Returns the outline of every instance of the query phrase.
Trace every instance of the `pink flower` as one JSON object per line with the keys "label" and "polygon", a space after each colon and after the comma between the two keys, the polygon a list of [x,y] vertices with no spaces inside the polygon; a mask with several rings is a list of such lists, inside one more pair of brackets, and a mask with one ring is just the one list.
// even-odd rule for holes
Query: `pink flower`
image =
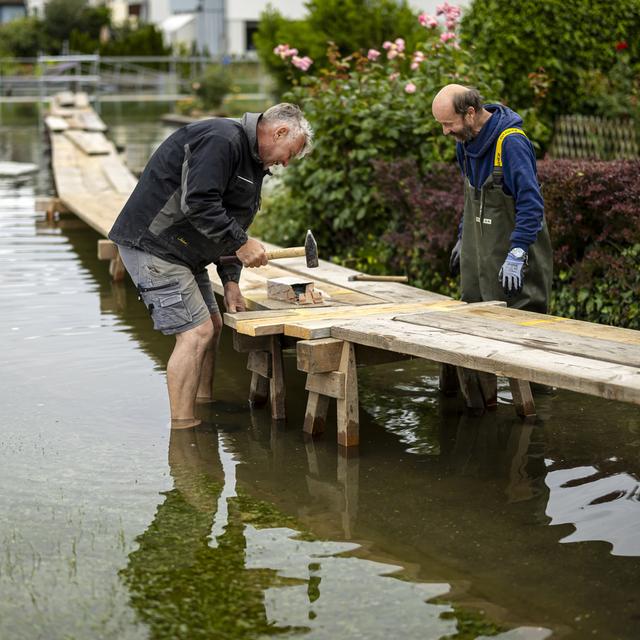
{"label": "pink flower", "polygon": [[394,81],[401,75],[397,72],[395,72],[389,75],[389,80],[393,82]]}
{"label": "pink flower", "polygon": [[298,54],[298,49],[290,48],[288,44],[279,44],[273,49],[273,53],[279,56],[283,60],[289,57],[294,56]]}
{"label": "pink flower", "polygon": [[389,60],[393,59],[398,56],[398,52],[397,49],[393,48],[391,49],[389,49],[387,53],[387,57]]}
{"label": "pink flower", "polygon": [[456,36],[456,34],[452,32],[445,32],[441,34],[440,38],[441,42],[446,43],[451,40],[455,40]]}
{"label": "pink flower", "polygon": [[291,60],[292,64],[297,68],[305,72],[306,72],[313,63],[313,60],[307,56],[301,58],[297,56],[293,56]]}
{"label": "pink flower", "polygon": [[394,46],[392,42],[388,41],[385,41],[382,46],[383,48],[383,49],[387,50],[393,47]]}
{"label": "pink flower", "polygon": [[411,62],[410,68],[415,71],[419,66],[426,58],[423,52],[419,51],[415,51],[412,58],[412,64]]}
{"label": "pink flower", "polygon": [[367,58],[372,61],[376,61],[381,54],[382,53],[377,50],[373,49],[369,49],[368,53],[367,54]]}
{"label": "pink flower", "polygon": [[411,94],[415,93],[417,88],[415,84],[411,82],[409,82],[405,85],[404,90],[407,94]]}
{"label": "pink flower", "polygon": [[438,22],[436,18],[426,13],[421,13],[418,18],[419,22],[423,27],[432,29],[438,27]]}
{"label": "pink flower", "polygon": [[400,38],[395,39],[395,43],[398,52],[403,52],[405,48],[405,43],[404,39]]}

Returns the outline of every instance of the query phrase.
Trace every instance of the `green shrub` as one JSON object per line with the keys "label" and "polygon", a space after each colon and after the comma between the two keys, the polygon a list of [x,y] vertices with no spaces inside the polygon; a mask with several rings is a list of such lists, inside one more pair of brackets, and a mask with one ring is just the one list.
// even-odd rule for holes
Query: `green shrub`
{"label": "green shrub", "polygon": [[628,52],[633,64],[640,59],[640,0],[578,0],[568,3],[563,0],[475,0],[465,14],[462,23],[462,43],[473,45],[478,58],[490,63],[493,75],[504,82],[503,100],[515,109],[537,105],[549,124],[556,115],[574,113],[592,113],[589,103],[590,95],[585,92],[583,79],[598,71],[606,74],[616,62],[616,45],[628,42]]}
{"label": "green shrub", "polygon": [[[265,203],[265,215],[259,227],[266,239],[284,244],[299,241],[307,227],[313,228],[324,255],[355,264],[373,272],[384,269],[384,248],[381,238],[395,221],[394,212],[376,198],[373,160],[413,159],[419,172],[425,173],[433,163],[452,160],[456,145],[445,137],[431,113],[432,98],[443,85],[454,81],[476,85],[488,96],[498,96],[498,85],[489,86],[482,80],[489,74],[469,53],[457,47],[455,39],[442,43],[440,29],[423,29],[423,42],[413,51],[400,51],[396,43],[389,43],[386,51],[378,44],[381,54],[375,62],[358,53],[344,57],[333,47],[328,52],[329,67],[316,76],[304,75],[286,98],[301,105],[316,133],[314,150],[306,159],[289,167],[283,177],[284,190],[280,196],[277,191]],[[416,63],[416,54],[425,60]],[[283,236],[283,228],[293,236]]]}
{"label": "green shrub", "polygon": [[209,65],[206,69],[204,73],[195,84],[195,91],[202,104],[203,108],[208,109],[216,109],[220,107],[225,97],[230,91],[232,87],[232,80],[228,71],[221,65]]}

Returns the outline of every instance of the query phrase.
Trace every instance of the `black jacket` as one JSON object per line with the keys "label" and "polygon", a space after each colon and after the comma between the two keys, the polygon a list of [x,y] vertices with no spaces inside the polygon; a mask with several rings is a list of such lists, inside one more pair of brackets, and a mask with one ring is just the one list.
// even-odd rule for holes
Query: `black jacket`
{"label": "black jacket", "polygon": [[[112,227],[108,237],[117,244],[137,248],[171,262],[188,266],[195,274],[223,255],[232,255],[247,239],[246,231],[259,209],[261,188],[265,171],[258,155],[256,129],[260,114],[249,113],[239,120],[218,118],[195,122],[177,130],[162,143],[149,160],[136,187]],[[223,283],[229,280],[239,281],[240,265],[217,266]]]}

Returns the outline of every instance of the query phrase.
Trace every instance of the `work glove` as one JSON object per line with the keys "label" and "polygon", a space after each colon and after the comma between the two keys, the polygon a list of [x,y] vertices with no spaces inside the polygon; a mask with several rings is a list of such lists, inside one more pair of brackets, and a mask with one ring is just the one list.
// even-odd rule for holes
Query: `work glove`
{"label": "work glove", "polygon": [[461,239],[459,238],[456,243],[450,255],[450,259],[449,266],[451,275],[455,277],[459,274],[460,270],[461,243]]}
{"label": "work glove", "polygon": [[506,259],[499,272],[498,277],[507,296],[512,296],[518,293],[522,290],[524,281],[524,270],[527,263],[527,254],[523,249],[517,248],[513,248],[507,255]]}

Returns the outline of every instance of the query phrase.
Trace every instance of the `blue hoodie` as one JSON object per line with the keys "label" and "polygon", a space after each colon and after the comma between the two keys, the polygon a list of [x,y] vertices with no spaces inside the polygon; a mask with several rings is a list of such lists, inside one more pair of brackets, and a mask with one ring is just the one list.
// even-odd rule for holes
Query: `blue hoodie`
{"label": "blue hoodie", "polygon": [[[511,248],[518,247],[528,252],[529,246],[534,243],[543,223],[544,204],[537,178],[535,154],[531,142],[522,135],[514,134],[506,137],[503,141],[503,192],[514,198],[516,215],[514,230],[511,235]],[[484,183],[492,172],[496,142],[501,132],[510,127],[522,128],[522,119],[517,113],[500,104],[488,104],[483,107],[493,114],[475,138],[465,143],[458,143],[456,149],[457,158],[463,173],[469,178],[471,185],[479,189]]]}

